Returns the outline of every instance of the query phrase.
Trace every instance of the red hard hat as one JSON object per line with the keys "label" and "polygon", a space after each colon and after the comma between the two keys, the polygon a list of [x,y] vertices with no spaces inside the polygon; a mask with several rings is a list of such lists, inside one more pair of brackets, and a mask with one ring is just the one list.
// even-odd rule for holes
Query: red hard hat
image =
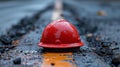
{"label": "red hard hat", "polygon": [[42,37],[39,44],[38,45],[45,48],[71,48],[83,46],[83,44],[80,40],[80,37],[77,30],[76,29],[72,24],[67,21],[63,19],[58,19],[60,20],[56,20],[54,21],[48,25],[46,27],[43,32]]}

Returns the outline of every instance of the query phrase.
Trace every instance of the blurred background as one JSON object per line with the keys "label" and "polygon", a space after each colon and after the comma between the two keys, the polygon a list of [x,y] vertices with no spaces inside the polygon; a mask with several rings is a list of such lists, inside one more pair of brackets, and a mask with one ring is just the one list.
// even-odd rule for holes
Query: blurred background
{"label": "blurred background", "polygon": [[52,3],[52,0],[43,0],[45,1],[41,0],[0,0],[0,31],[4,31],[10,27],[10,26],[19,22],[21,18],[22,19],[24,17],[33,15],[34,14],[40,10],[44,9],[45,8],[50,4],[51,1]]}

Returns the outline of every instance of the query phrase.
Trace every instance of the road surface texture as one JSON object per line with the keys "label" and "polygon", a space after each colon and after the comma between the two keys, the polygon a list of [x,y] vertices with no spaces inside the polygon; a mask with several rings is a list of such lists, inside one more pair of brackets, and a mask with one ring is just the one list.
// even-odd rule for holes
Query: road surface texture
{"label": "road surface texture", "polygon": [[[120,26],[120,1],[111,1],[91,0],[65,0],[63,3],[63,11],[62,16],[73,24],[77,29],[78,30],[82,40],[84,42],[84,46],[78,49],[71,54],[72,53],[66,54],[72,56],[72,61],[66,61],[72,63],[73,63],[73,67],[120,67]],[[45,67],[44,64],[43,58],[47,56],[52,56],[48,54],[47,54],[45,50],[41,47],[37,47],[42,34],[42,32],[45,26],[51,22],[51,16],[54,8],[53,1],[49,0],[50,1],[44,0],[46,1],[12,1],[2,2],[0,5],[0,33],[0,67]],[[55,65],[55,63],[51,63],[51,67]],[[59,55],[54,54],[53,53],[56,57]],[[70,50],[74,50],[76,49],[72,49]]]}

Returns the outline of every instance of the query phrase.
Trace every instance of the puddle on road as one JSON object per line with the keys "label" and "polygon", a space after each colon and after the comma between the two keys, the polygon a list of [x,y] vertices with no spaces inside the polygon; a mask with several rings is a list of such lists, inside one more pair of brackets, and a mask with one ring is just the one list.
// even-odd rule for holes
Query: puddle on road
{"label": "puddle on road", "polygon": [[41,67],[76,67],[75,63],[73,59],[73,53],[71,52],[61,53],[55,52],[57,53],[53,52],[48,52],[43,54],[43,59]]}

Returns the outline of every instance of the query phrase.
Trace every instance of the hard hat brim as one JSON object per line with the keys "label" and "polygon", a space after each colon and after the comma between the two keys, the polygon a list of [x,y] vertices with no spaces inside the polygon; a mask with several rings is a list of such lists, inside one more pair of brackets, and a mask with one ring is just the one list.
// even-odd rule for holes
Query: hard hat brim
{"label": "hard hat brim", "polygon": [[79,47],[83,46],[83,43],[81,42],[77,43],[73,43],[69,44],[49,44],[39,43],[38,46],[45,48],[72,48]]}

